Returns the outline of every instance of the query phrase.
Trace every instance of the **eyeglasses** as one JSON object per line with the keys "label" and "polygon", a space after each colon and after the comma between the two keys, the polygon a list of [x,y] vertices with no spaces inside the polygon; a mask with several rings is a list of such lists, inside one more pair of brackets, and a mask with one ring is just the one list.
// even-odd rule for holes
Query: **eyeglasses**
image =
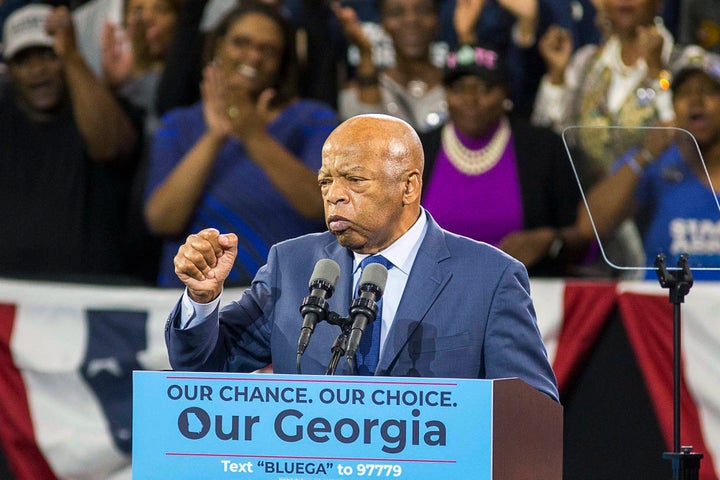
{"label": "eyeglasses", "polygon": [[280,58],[282,54],[282,47],[278,45],[260,42],[256,42],[252,39],[246,36],[236,36],[232,37],[228,37],[227,41],[234,47],[241,50],[248,50],[253,49],[260,53],[263,57],[270,58]]}

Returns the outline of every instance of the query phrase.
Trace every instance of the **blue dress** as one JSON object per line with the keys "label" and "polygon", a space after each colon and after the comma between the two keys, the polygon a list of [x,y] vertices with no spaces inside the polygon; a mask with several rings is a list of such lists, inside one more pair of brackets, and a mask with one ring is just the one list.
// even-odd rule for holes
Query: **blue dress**
{"label": "blue dress", "polygon": [[[294,210],[286,199],[276,190],[263,170],[252,161],[241,142],[230,136],[218,155],[198,205],[183,234],[164,238],[157,285],[166,287],[183,286],[174,272],[173,258],[188,234],[212,227],[224,233],[237,233],[239,240],[237,259],[228,280],[229,285],[249,285],[258,268],[265,263],[270,246],[280,241],[307,233],[325,230],[324,222],[305,219]],[[268,133],[311,169],[318,170],[321,165],[321,150],[325,140],[338,123],[337,115],[331,108],[317,101],[299,100],[288,106],[267,127]],[[192,106],[173,110],[166,115],[154,138],[151,153],[145,199],[161,184],[206,130],[202,102]]]}
{"label": "blue dress", "polygon": [[[652,266],[658,254],[664,253],[667,267],[676,267],[679,255],[686,252],[694,278],[700,280],[720,280],[720,270],[704,270],[714,267],[720,269],[720,211],[716,194],[692,171],[684,160],[677,146],[673,146],[662,154],[654,163],[647,167],[636,190],[636,198],[639,208],[636,220],[641,233],[648,266]],[[655,271],[648,271],[647,279],[656,278]]]}

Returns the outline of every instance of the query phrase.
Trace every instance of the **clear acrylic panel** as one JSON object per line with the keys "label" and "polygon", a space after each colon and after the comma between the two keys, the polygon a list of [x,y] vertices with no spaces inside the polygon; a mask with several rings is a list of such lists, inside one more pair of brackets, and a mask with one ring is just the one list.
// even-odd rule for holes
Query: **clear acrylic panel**
{"label": "clear acrylic panel", "polygon": [[614,269],[628,271],[657,270],[656,262],[661,254],[668,270],[678,270],[682,255],[692,271],[720,271],[720,203],[696,139],[688,130],[671,127],[620,127],[570,126],[561,133],[584,201],[585,213],[580,208],[579,213],[583,220],[578,222],[589,236],[594,232],[603,261]]}

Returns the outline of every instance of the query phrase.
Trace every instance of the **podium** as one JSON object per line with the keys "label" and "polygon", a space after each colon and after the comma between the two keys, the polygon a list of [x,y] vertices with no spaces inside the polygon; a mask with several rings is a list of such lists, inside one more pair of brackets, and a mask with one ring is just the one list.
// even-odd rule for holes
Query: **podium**
{"label": "podium", "polygon": [[133,479],[211,479],[239,478],[330,480],[373,478],[427,480],[448,477],[493,480],[562,480],[562,406],[518,379],[491,380],[208,373],[135,371],[133,377]]}

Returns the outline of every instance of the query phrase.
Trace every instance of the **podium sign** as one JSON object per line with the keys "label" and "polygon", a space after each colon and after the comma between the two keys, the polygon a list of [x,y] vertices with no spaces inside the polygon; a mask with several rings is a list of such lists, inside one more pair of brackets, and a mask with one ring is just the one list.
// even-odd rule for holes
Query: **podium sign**
{"label": "podium sign", "polygon": [[[133,478],[182,480],[240,478],[271,479],[353,479],[362,478],[435,479],[450,475],[481,480],[493,478],[493,464],[493,402],[498,386],[523,383],[518,380],[479,380],[253,374],[201,373],[135,371],[133,380]],[[522,464],[527,452],[514,460]]]}

